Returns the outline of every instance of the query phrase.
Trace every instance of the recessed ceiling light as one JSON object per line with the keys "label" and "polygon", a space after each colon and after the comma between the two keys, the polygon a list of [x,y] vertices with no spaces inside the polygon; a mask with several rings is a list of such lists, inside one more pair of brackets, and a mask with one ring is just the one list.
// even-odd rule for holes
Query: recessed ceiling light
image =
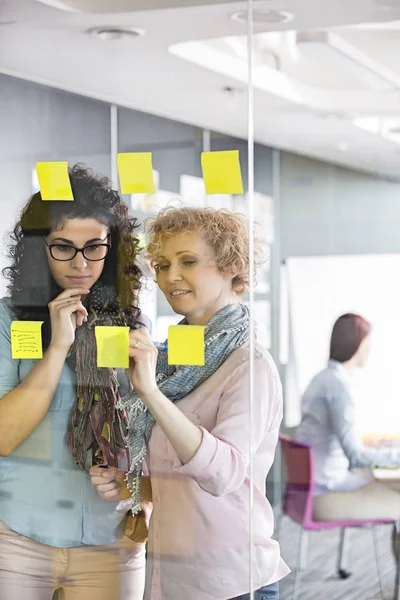
{"label": "recessed ceiling light", "polygon": [[[292,21],[294,17],[293,13],[282,11],[261,9],[257,9],[253,11],[253,22],[257,24],[277,24],[284,23]],[[247,23],[248,19],[248,11],[244,10],[231,14],[231,19],[238,22],[243,23]]]}
{"label": "recessed ceiling light", "polygon": [[239,94],[243,94],[244,92],[245,91],[241,88],[233,86],[224,86],[222,89],[223,92],[229,95],[234,96],[238,95]]}
{"label": "recessed ceiling light", "polygon": [[133,38],[140,37],[145,35],[145,31],[141,29],[133,28],[124,28],[108,26],[109,27],[95,27],[87,30],[87,33],[92,36],[100,38],[101,40],[108,41],[118,40],[126,38]]}

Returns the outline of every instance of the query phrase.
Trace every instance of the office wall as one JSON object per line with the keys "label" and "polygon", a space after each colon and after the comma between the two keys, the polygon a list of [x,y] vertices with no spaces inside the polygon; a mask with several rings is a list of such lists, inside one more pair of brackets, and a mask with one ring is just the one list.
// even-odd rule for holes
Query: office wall
{"label": "office wall", "polygon": [[176,194],[180,194],[180,178],[182,174],[186,174],[201,177],[200,153],[202,149],[202,130],[196,127],[144,113],[123,108],[118,108],[118,152],[148,151],[153,153],[153,168],[160,173],[160,189],[167,190]]}
{"label": "office wall", "polygon": [[400,184],[293,154],[282,152],[281,156],[280,185],[281,256],[283,260],[290,256],[312,256],[350,254],[396,253],[400,251]]}

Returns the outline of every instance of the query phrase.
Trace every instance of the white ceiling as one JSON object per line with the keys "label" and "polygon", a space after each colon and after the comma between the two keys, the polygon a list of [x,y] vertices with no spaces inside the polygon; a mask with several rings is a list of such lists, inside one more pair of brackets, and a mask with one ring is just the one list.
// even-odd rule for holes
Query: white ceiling
{"label": "white ceiling", "polygon": [[[246,8],[246,2],[197,0],[0,0],[0,72],[9,74],[244,138],[247,131],[246,64],[232,49],[232,37],[236,46],[242,44],[247,25],[231,20],[230,14]],[[340,67],[333,70],[317,52],[303,53],[299,62],[292,60],[288,47],[272,35],[257,35],[273,31],[303,31],[331,29],[354,49],[400,79],[400,0],[255,0],[254,8],[286,11],[294,15],[292,22],[271,26],[255,24],[256,62],[254,76],[255,137],[259,142],[361,169],[396,177],[400,174],[400,136],[390,137],[374,132],[383,128],[400,126],[400,85],[386,91],[377,91]],[[109,25],[145,29],[146,35],[130,40],[102,41],[84,33],[88,28]],[[270,48],[276,48],[282,72],[276,71]],[[212,59],[223,53],[227,70]],[[181,55],[196,51],[195,64]],[[103,14],[93,13],[94,5],[102,5]],[[228,86],[240,90],[233,94],[223,91]],[[211,65],[203,64],[206,56],[211,57]],[[130,12],[110,13],[114,10],[126,10],[128,5]],[[386,2],[394,7],[388,8],[382,5]],[[192,40],[198,44],[188,46]]]}
{"label": "white ceiling", "polygon": [[[47,5],[65,10],[83,12],[98,13],[135,12],[143,10],[165,9],[169,8],[195,6],[210,4],[226,3],[230,0],[36,0]],[[255,0],[256,3],[261,0]]]}

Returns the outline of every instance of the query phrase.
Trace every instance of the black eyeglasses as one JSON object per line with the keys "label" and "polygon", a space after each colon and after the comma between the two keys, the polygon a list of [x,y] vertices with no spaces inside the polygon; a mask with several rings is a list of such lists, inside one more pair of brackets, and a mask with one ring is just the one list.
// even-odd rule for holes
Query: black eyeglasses
{"label": "black eyeglasses", "polygon": [[105,259],[111,247],[111,244],[104,243],[98,244],[91,244],[81,248],[77,248],[71,245],[59,243],[55,244],[48,244],[47,240],[44,238],[52,258],[58,261],[69,261],[74,259],[78,253],[82,253],[85,259],[89,261],[101,261]]}

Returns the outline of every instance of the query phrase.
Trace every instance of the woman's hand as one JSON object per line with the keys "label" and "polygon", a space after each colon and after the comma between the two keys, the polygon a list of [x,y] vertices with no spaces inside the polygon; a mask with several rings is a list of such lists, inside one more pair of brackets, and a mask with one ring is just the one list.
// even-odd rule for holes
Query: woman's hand
{"label": "woman's hand", "polygon": [[60,294],[52,301],[48,304],[50,316],[52,333],[51,338],[50,347],[67,352],[73,343],[75,338],[75,333],[76,327],[81,325],[87,318],[88,313],[81,301],[82,296],[88,294],[90,290],[83,288],[71,288],[64,291]]}
{"label": "woman's hand", "polygon": [[90,470],[91,482],[96,488],[98,495],[104,500],[117,502],[123,500],[129,499],[131,495],[127,487],[125,480],[125,471],[112,467],[103,468],[100,466],[93,466]]}
{"label": "woman's hand", "polygon": [[146,328],[141,328],[130,332],[129,340],[129,347],[130,365],[127,371],[127,375],[134,389],[140,398],[145,401],[146,397],[152,394],[158,387],[156,381],[156,368],[158,352],[152,341],[149,333]]}

